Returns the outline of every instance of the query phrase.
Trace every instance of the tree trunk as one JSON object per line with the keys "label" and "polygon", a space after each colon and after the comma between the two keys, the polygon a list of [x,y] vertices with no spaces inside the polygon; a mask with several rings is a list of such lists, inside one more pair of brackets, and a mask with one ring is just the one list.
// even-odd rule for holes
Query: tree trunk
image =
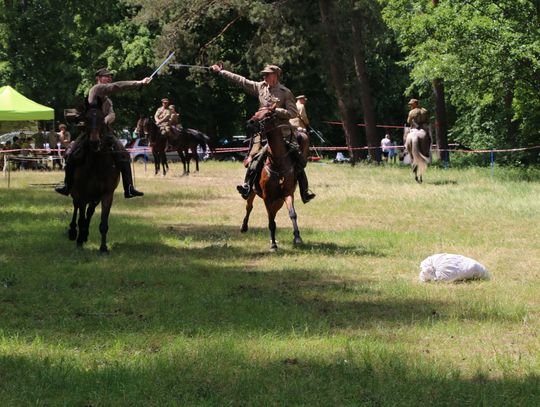
{"label": "tree trunk", "polygon": [[[450,157],[448,150],[448,129],[443,80],[439,78],[437,78],[432,81],[432,86],[435,102],[435,133],[437,148],[440,150],[445,150],[440,152],[440,158],[444,163],[449,163]],[[438,6],[440,0],[431,0],[434,7]]]}
{"label": "tree trunk", "polygon": [[352,48],[356,75],[359,83],[361,103],[362,107],[366,132],[366,136],[369,153],[371,157],[379,162],[381,158],[378,150],[380,143],[377,133],[374,105],[374,101],[372,95],[365,63],[365,54],[364,50],[365,44],[361,29],[362,13],[358,10],[354,10],[352,17]]}
{"label": "tree trunk", "polygon": [[336,95],[343,128],[351,159],[351,164],[354,165],[357,161],[359,157],[359,151],[352,149],[359,146],[359,132],[354,120],[354,112],[348,91],[343,81],[346,76],[342,54],[339,50],[338,36],[335,29],[335,25],[331,13],[331,8],[332,0],[319,0],[320,12],[323,31],[323,44],[326,50],[330,67],[330,73],[332,82]]}
{"label": "tree trunk", "polygon": [[437,148],[440,150],[445,150],[440,152],[440,159],[444,162],[449,162],[448,141],[448,130],[445,100],[444,91],[444,87],[442,79],[434,79],[432,82],[432,86],[435,102],[435,133]]}

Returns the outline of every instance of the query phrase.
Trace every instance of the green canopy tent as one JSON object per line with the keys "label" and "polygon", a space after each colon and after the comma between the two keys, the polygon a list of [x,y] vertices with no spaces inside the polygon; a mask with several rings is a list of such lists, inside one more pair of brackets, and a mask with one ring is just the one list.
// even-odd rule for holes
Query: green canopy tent
{"label": "green canopy tent", "polygon": [[0,121],[13,121],[36,120],[54,120],[54,109],[45,106],[37,103],[27,98],[8,85],[9,86],[0,87]]}

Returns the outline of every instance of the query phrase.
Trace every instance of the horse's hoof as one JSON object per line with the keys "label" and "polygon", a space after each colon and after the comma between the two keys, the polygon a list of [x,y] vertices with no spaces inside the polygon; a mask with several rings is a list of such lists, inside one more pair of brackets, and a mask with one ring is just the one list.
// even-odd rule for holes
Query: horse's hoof
{"label": "horse's hoof", "polygon": [[101,255],[108,255],[109,253],[109,251],[107,247],[106,246],[104,247],[100,247],[100,251],[99,249]]}
{"label": "horse's hoof", "polygon": [[241,233],[246,233],[248,230],[248,226],[246,225],[242,225],[241,229]]}
{"label": "horse's hoof", "polygon": [[75,231],[71,231],[71,229],[68,233],[68,236],[69,240],[73,241],[75,240],[77,236],[77,232]]}
{"label": "horse's hoof", "polygon": [[293,240],[293,245],[298,246],[296,245],[301,245],[303,244],[303,240],[299,237],[295,237]]}
{"label": "horse's hoof", "polygon": [[274,253],[277,252],[278,248],[277,244],[272,244],[271,249],[270,247],[270,252]]}

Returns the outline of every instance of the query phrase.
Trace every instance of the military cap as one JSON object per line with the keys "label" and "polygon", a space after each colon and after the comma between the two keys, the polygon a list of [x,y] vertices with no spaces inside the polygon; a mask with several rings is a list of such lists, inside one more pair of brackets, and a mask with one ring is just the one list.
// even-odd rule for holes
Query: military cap
{"label": "military cap", "polygon": [[114,74],[106,68],[102,68],[98,70],[97,69],[95,76],[111,76]]}
{"label": "military cap", "polygon": [[263,73],[276,73],[279,77],[279,74],[280,76],[282,71],[280,67],[276,65],[266,65],[262,71],[260,72]]}
{"label": "military cap", "polygon": [[417,104],[418,102],[418,100],[413,98],[414,99],[411,99],[409,100],[408,105],[411,105],[415,103]]}
{"label": "military cap", "polygon": [[296,97],[297,101],[299,99],[303,99],[308,100],[306,96],[304,95],[300,95]]}
{"label": "military cap", "polygon": [[168,98],[164,98],[160,100],[162,101],[160,102],[165,102],[169,103],[169,99]]}
{"label": "military cap", "polygon": [[60,124],[59,127],[59,129],[63,129],[62,128],[66,129],[68,127],[64,124]]}

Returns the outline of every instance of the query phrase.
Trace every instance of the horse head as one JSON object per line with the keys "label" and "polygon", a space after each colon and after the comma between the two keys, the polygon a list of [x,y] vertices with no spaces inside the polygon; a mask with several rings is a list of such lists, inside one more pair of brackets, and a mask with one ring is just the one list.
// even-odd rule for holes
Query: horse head
{"label": "horse head", "polygon": [[142,138],[144,134],[144,138],[147,138],[149,133],[148,125],[149,119],[141,116],[137,122],[136,129],[137,134]]}
{"label": "horse head", "polygon": [[84,113],[82,115],[82,121],[84,125],[85,132],[88,134],[91,146],[94,151],[99,151],[101,142],[101,136],[106,125],[105,120],[105,116],[102,109],[101,99],[99,97],[97,101],[98,102],[90,104],[87,100]]}

